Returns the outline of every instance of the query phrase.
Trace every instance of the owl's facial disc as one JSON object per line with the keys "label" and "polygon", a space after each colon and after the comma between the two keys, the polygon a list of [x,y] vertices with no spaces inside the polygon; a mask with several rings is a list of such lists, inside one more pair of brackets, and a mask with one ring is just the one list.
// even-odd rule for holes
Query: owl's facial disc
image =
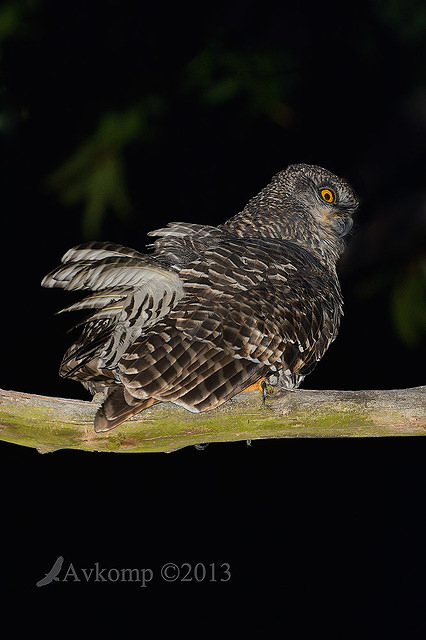
{"label": "owl's facial disc", "polygon": [[340,237],[346,236],[351,230],[353,226],[353,221],[350,215],[346,214],[345,209],[345,195],[337,183],[336,188],[328,185],[321,186],[317,191],[320,200],[323,204],[317,205],[317,209],[321,212],[323,219]]}

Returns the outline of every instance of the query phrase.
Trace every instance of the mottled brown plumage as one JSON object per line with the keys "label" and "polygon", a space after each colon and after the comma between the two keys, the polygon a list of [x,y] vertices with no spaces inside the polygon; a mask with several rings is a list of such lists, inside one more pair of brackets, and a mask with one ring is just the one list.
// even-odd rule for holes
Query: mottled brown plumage
{"label": "mottled brown plumage", "polygon": [[61,265],[44,278],[42,286],[91,291],[91,295],[66,310],[90,309],[95,311],[83,323],[82,333],[65,355],[59,373],[82,382],[93,392],[106,390],[106,398],[95,419],[95,430],[102,431],[110,429],[156,402],[169,401],[196,412],[214,408],[263,377],[275,374],[287,388],[296,387],[315,366],[337,334],[342,310],[342,301],[335,263],[344,248],[344,237],[352,227],[352,216],[359,204],[348,183],[319,167],[300,164],[291,166],[274,176],[270,184],[249,202],[242,211],[219,227],[171,222],[166,228],[149,233],[157,238],[147,255],[116,244],[93,242],[78,246],[65,253]]}

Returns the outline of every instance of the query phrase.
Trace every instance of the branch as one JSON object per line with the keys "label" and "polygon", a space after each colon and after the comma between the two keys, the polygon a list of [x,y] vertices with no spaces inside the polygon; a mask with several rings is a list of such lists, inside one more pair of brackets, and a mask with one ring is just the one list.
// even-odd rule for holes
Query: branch
{"label": "branch", "polygon": [[98,405],[91,402],[48,397],[0,389],[0,440],[35,448],[41,453],[64,449],[78,449],[88,451],[142,452],[170,452],[186,446],[203,443],[273,438],[318,437],[367,437],[426,434],[426,386],[402,390],[356,391],[322,391],[302,390],[278,392],[268,398],[262,406],[260,392],[251,391],[240,394],[217,409],[202,414],[194,414],[169,403],[158,404],[109,432],[96,434],[92,425]]}

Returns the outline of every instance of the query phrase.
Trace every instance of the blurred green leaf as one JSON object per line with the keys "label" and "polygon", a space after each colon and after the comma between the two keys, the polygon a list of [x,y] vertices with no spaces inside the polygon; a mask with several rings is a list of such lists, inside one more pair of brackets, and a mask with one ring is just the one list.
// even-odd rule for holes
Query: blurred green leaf
{"label": "blurred green leaf", "polygon": [[204,93],[204,100],[213,105],[226,102],[235,97],[241,89],[241,84],[238,78],[230,76],[223,78],[216,82],[206,89]]}
{"label": "blurred green leaf", "polygon": [[126,185],[123,152],[127,145],[141,136],[145,130],[147,114],[145,106],[131,108],[121,113],[111,112],[102,115],[95,133],[56,171],[48,179],[48,186],[57,192],[61,202],[67,205],[84,204],[84,210],[82,224],[85,238],[94,237],[99,234],[103,218],[108,209],[122,216],[128,214],[132,208]]}
{"label": "blurred green leaf", "polygon": [[384,24],[390,28],[397,38],[408,42],[412,42],[417,40],[424,39],[426,27],[426,4],[417,0],[374,0],[376,10]]}
{"label": "blurred green leaf", "polygon": [[10,37],[13,37],[19,30],[21,23],[21,11],[20,7],[15,4],[8,3],[4,6],[0,8],[0,41],[3,41]]}
{"label": "blurred green leaf", "polygon": [[290,62],[281,51],[279,55],[272,51],[256,51],[252,52],[227,49],[213,42],[187,64],[183,85],[186,90],[193,93],[200,101],[212,106],[228,103],[235,99],[241,99],[252,114],[264,114],[282,126],[287,126],[293,113],[287,103],[287,97],[293,86],[295,74]]}
{"label": "blurred green leaf", "polygon": [[391,302],[391,308],[394,325],[397,332],[406,345],[412,348],[417,347],[423,342],[426,334],[426,258],[410,265],[399,277],[394,287]]}
{"label": "blurred green leaf", "polygon": [[0,8],[0,43],[17,36],[27,36],[34,27],[34,25],[31,21],[33,14],[39,7],[39,0],[22,0],[18,2],[15,1],[4,3]]}

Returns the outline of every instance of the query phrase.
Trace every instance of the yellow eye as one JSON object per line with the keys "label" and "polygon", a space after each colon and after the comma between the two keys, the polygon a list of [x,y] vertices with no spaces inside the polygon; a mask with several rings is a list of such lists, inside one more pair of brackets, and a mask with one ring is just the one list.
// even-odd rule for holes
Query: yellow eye
{"label": "yellow eye", "polygon": [[336,199],[336,195],[335,195],[334,191],[328,188],[325,188],[320,191],[322,198],[328,203],[334,203]]}

